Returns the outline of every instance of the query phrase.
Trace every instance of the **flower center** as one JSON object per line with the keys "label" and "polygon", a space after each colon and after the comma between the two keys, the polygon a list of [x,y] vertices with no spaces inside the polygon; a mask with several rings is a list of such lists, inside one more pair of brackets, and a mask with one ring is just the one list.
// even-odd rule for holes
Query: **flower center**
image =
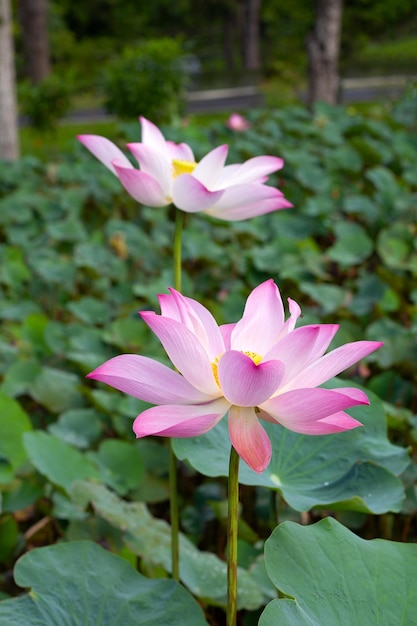
{"label": "flower center", "polygon": [[[221,386],[219,381],[218,370],[218,364],[220,359],[222,355],[216,357],[211,364],[214,377],[218,387],[221,389]],[[254,352],[246,351],[242,351],[242,353],[249,357],[257,366],[262,360],[262,356]]]}
{"label": "flower center", "polygon": [[218,372],[218,364],[220,357],[215,357],[214,363],[213,361],[211,364],[213,373],[216,383],[219,388],[221,388],[219,381]]}
{"label": "flower center", "polygon": [[254,352],[245,351],[244,354],[250,358],[256,365],[259,365],[262,360],[262,356]]}
{"label": "flower center", "polygon": [[191,174],[197,165],[197,162],[183,160],[173,159],[172,163],[173,169],[173,177],[175,178],[182,174]]}

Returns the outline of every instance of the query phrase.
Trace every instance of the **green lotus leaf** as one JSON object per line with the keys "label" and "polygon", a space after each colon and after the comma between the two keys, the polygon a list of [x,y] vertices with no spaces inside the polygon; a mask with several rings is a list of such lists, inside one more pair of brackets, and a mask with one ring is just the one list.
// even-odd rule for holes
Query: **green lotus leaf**
{"label": "green lotus leaf", "polygon": [[[404,492],[403,485],[397,477],[409,463],[409,458],[406,450],[390,443],[386,434],[386,419],[382,402],[375,396],[367,391],[372,402],[369,406],[352,408],[349,413],[363,423],[364,427],[337,434],[321,436],[300,435],[275,424],[262,423],[272,440],[272,459],[267,469],[261,474],[254,473],[242,460],[240,466],[239,479],[242,484],[255,485],[278,489],[290,506],[297,510],[304,511],[317,506],[324,506],[376,513],[400,510]],[[174,449],[179,459],[186,460],[198,471],[208,476],[227,476],[230,444],[226,419],[222,419],[217,426],[206,434],[195,438],[174,439]]]}
{"label": "green lotus leaf", "polygon": [[294,599],[274,600],[266,607],[259,621],[259,626],[344,626],[348,624],[368,624],[414,626],[417,612],[417,591],[415,583],[415,573],[417,566],[417,546],[378,539],[368,541],[360,538],[332,518],[327,518],[311,526],[302,526],[292,522],[285,522],[277,527],[265,544],[265,558],[268,575],[282,593]]}
{"label": "green lotus leaf", "polygon": [[0,623],[9,626],[56,626],[60,624],[71,626],[159,626],[166,624],[173,626],[207,626],[202,610],[186,590],[173,580],[159,579],[150,580],[138,573],[128,562],[90,541],[78,541],[34,549],[26,554],[17,562],[14,573],[16,584],[23,588],[31,588],[30,592],[17,598],[0,601]]}
{"label": "green lotus leaf", "polygon": [[340,221],[336,223],[334,230],[337,237],[337,241],[334,245],[327,249],[328,256],[333,260],[345,266],[349,266],[353,264],[358,264],[368,258],[372,252],[373,248],[373,244],[372,240],[367,234],[364,228],[357,223]]}
{"label": "green lotus leaf", "polygon": [[32,427],[29,417],[17,401],[1,393],[0,394],[0,483],[8,483],[13,480],[15,471],[19,469],[27,459],[27,455],[22,442],[22,436],[33,428]]}
{"label": "green lotus leaf", "polygon": [[[97,514],[125,533],[125,541],[132,552],[142,557],[145,563],[151,566],[162,566],[165,571],[171,571],[171,531],[169,525],[164,520],[153,518],[146,506],[141,502],[130,503],[122,500],[102,485],[81,481],[74,484],[71,493],[75,503],[84,509],[90,502]],[[179,569],[181,581],[194,595],[212,603],[226,605],[226,563],[218,558],[215,554],[201,551],[181,532],[179,537],[180,551]],[[256,581],[243,569],[239,568],[238,583],[238,607],[253,610],[264,604],[263,592]]]}
{"label": "green lotus leaf", "polygon": [[90,478],[101,479],[101,473],[95,464],[83,453],[58,438],[41,431],[33,431],[25,435],[23,439],[24,443],[29,459],[39,472],[48,478],[52,483],[61,487],[68,491],[75,480],[79,480]]}
{"label": "green lotus leaf", "polygon": [[46,407],[53,412],[60,412],[72,408],[76,408],[83,404],[83,398],[79,390],[80,382],[80,378],[74,373],[46,366],[41,369],[41,370],[30,386],[30,395],[38,402]]}

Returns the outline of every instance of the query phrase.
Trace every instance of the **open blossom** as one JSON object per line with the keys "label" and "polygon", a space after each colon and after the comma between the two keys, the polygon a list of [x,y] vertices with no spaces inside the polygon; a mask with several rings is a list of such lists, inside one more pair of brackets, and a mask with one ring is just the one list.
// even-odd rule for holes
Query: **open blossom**
{"label": "open blossom", "polygon": [[278,189],[265,185],[268,175],[283,167],[283,159],[272,156],[260,156],[252,158],[242,164],[225,165],[228,149],[227,145],[220,146],[211,151],[197,164],[191,147],[184,143],[177,144],[166,140],[159,129],[147,119],[141,117],[142,135],[142,143],[128,143],[128,148],[139,164],[140,169],[135,168],[119,148],[106,138],[94,135],[81,135],[77,138],[107,167],[118,177],[122,185],[133,198],[142,204],[153,207],[161,207],[172,203],[183,211],[191,213],[202,211],[223,220],[234,221],[242,220],[292,206]]}
{"label": "open blossom", "polygon": [[139,414],[134,422],[133,429],[138,438],[150,435],[181,437],[192,437],[208,432],[227,414],[231,442],[238,453],[254,471],[261,472],[266,468],[271,458],[271,441],[261,424],[262,420],[280,424],[293,431],[313,435],[334,433],[354,428],[362,424],[344,412],[346,408],[370,403],[364,392],[356,388],[344,387],[331,390],[317,387],[383,345],[379,342],[361,341],[346,344],[326,354],[325,353],[339,326],[331,324],[316,324],[294,328],[300,313],[299,305],[289,299],[290,316],[285,322],[283,305],[278,288],[271,279],[253,289],[247,300],[243,316],[237,323],[218,326],[210,312],[198,302],[171,289],[170,295],[159,295],[161,314],[142,312],[141,316],[160,340],[176,371],[150,358],[129,354],[116,356],[94,370],[88,377],[108,384],[121,391],[155,405]]}

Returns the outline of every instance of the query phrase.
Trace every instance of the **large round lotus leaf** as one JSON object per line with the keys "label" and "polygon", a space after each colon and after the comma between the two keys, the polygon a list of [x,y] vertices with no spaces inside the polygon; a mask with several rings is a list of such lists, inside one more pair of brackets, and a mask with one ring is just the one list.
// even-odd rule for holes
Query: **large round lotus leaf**
{"label": "large round lotus leaf", "polygon": [[277,527],[265,545],[265,557],[268,574],[275,586],[284,594],[295,599],[274,600],[267,606],[259,621],[259,626],[344,626],[348,625],[411,626],[416,625],[417,605],[417,588],[415,582],[415,573],[417,569],[417,545],[400,543],[377,539],[367,541],[359,537],[330,517],[310,526],[302,526],[292,522],[285,522]]}
{"label": "large round lotus leaf", "polygon": [[90,456],[101,470],[105,482],[121,495],[125,495],[130,490],[135,488],[142,482],[144,475],[144,463],[139,451],[136,447],[133,442],[124,441],[108,438],[102,442],[97,452],[90,452]]}
{"label": "large round lotus leaf", "polygon": [[373,244],[372,240],[367,234],[364,228],[357,223],[341,221],[336,223],[334,228],[337,239],[336,243],[327,250],[327,255],[333,260],[345,266],[360,263],[371,255],[373,248]]}
{"label": "large round lotus leaf", "polygon": [[100,437],[106,425],[106,416],[102,413],[92,408],[81,408],[77,409],[71,409],[62,413],[57,420],[48,426],[48,432],[67,443],[81,449],[85,449],[93,446]]}
{"label": "large round lotus leaf", "polygon": [[52,483],[60,486],[68,491],[74,481],[88,478],[101,479],[101,474],[98,468],[85,454],[58,438],[41,431],[34,431],[25,434],[23,438],[25,449],[30,460],[39,472],[48,478]]}
{"label": "large round lotus leaf", "polygon": [[[124,533],[124,539],[130,550],[142,558],[145,563],[152,566],[161,566],[167,571],[171,571],[171,529],[167,522],[153,517],[143,502],[126,502],[102,485],[80,481],[75,483],[71,490],[71,495],[77,506],[84,509],[91,503],[96,513]],[[216,605],[225,605],[227,600],[226,573],[226,563],[216,555],[209,552],[201,551],[181,532],[179,536],[180,557],[179,568],[181,581],[194,595]],[[263,592],[256,580],[246,570],[238,568],[238,608],[253,610],[265,605]]]}
{"label": "large round lotus leaf", "polygon": [[391,211],[393,207],[398,203],[399,198],[404,195],[404,190],[401,185],[399,185],[392,171],[386,167],[382,166],[376,166],[365,173],[366,178],[372,182],[376,190],[374,197],[380,204],[381,210],[385,209]]}
{"label": "large round lotus leaf", "polygon": [[128,562],[90,541],[79,541],[35,549],[25,555],[17,562],[14,574],[16,582],[21,588],[32,588],[29,594],[0,602],[0,624],[12,626],[102,626],[208,626],[200,607],[184,588],[174,581],[165,579],[147,579],[132,568]]}
{"label": "large round lotus leaf", "polygon": [[21,395],[27,394],[33,381],[41,372],[41,366],[37,360],[22,360],[16,361],[16,360],[9,365],[3,375],[3,379],[0,387],[1,393],[9,397],[17,397]]}
{"label": "large round lotus leaf", "polygon": [[[335,435],[315,436],[300,435],[275,424],[262,423],[271,438],[273,451],[270,464],[262,474],[256,474],[241,460],[239,478],[242,484],[255,485],[278,489],[290,506],[297,510],[304,511],[318,506],[354,510],[379,514],[389,511],[399,511],[404,494],[403,485],[397,477],[409,463],[407,450],[390,444],[386,435],[386,419],[382,404],[376,396],[367,392],[371,400],[370,406],[356,407],[348,412],[365,426]],[[199,472],[208,476],[226,476],[228,472],[228,460],[230,452],[230,442],[226,417],[214,429],[199,437],[174,440],[174,448],[178,458],[189,462]],[[333,385],[342,385],[339,381]]]}
{"label": "large round lotus leaf", "polygon": [[8,483],[13,481],[14,477],[14,473],[28,458],[22,443],[22,435],[26,432],[30,431],[32,427],[29,416],[25,412],[17,401],[1,393],[0,394],[0,483]]}
{"label": "large round lotus leaf", "polygon": [[0,282],[15,288],[25,282],[30,280],[31,274],[24,258],[23,250],[13,246],[3,245],[0,249]]}
{"label": "large round lotus leaf", "polygon": [[389,267],[396,269],[407,269],[408,261],[413,250],[413,241],[414,237],[412,233],[412,229],[407,225],[400,223],[395,224],[382,230],[378,235],[377,244],[378,253],[385,264]]}
{"label": "large round lotus leaf", "polygon": [[65,410],[81,407],[83,403],[83,397],[80,391],[80,378],[73,373],[45,366],[31,384],[29,392],[32,397],[38,402],[46,407],[50,411],[59,413]]}
{"label": "large round lotus leaf", "polygon": [[111,316],[111,306],[106,302],[90,296],[84,296],[78,300],[72,301],[68,303],[67,307],[69,311],[74,314],[77,319],[90,325],[97,324],[107,324]]}
{"label": "large round lotus leaf", "polygon": [[297,603],[292,600],[287,599],[283,599],[279,601],[273,601],[268,604],[262,614],[258,623],[258,626],[275,626],[279,623],[280,626],[327,626],[326,624],[320,625],[316,622],[311,620],[309,616],[303,611]]}

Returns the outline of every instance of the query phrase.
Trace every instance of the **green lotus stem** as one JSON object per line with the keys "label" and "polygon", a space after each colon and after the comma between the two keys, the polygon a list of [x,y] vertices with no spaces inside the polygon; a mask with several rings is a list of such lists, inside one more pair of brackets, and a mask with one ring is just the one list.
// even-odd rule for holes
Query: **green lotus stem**
{"label": "green lotus stem", "polygon": [[[170,494],[170,510],[171,532],[171,548],[172,576],[174,580],[179,581],[179,518],[178,495],[177,472],[177,462],[172,443],[170,439],[170,455],[169,472]],[[174,249],[173,253],[174,263],[174,287],[177,291],[181,291],[182,275],[182,243],[181,241],[184,217],[184,213],[176,208],[175,217]]]}
{"label": "green lotus stem", "polygon": [[170,481],[170,510],[171,532],[171,550],[172,572],[172,578],[177,581],[179,581],[179,523],[178,500],[177,475],[177,460],[172,445],[172,438],[170,441],[169,483]]}
{"label": "green lotus stem", "polygon": [[227,543],[228,547],[227,554],[227,617],[226,622],[227,626],[236,626],[237,608],[237,550],[238,528],[239,506],[239,485],[238,480],[239,456],[232,445],[230,454],[228,484],[228,513],[227,536]]}
{"label": "green lotus stem", "polygon": [[174,245],[174,288],[181,293],[182,283],[182,234],[184,219],[184,213],[180,210],[176,208],[175,215],[175,222]]}

